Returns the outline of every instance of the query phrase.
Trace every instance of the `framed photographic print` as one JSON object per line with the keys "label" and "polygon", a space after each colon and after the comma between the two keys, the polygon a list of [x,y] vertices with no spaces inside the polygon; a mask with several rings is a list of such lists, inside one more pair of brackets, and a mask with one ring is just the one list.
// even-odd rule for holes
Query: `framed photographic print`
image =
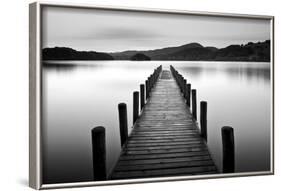
{"label": "framed photographic print", "polygon": [[38,189],[165,181],[261,175],[274,174],[273,157],[274,125],[274,16],[247,15],[185,11],[93,6],[74,4],[61,4],[37,2],[30,4],[30,168],[29,183],[32,188]]}

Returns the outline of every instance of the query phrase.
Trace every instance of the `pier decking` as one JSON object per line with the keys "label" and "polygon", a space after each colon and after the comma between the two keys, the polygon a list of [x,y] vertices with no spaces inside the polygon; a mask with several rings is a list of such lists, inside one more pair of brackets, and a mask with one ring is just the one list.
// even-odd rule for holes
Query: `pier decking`
{"label": "pier decking", "polygon": [[154,86],[151,90],[149,98],[144,106],[140,115],[134,125],[132,132],[123,146],[122,153],[109,179],[121,179],[139,178],[158,177],[188,175],[193,175],[217,173],[217,169],[209,153],[208,148],[198,129],[196,120],[189,109],[177,83],[171,72],[167,70],[163,70],[156,81]]}

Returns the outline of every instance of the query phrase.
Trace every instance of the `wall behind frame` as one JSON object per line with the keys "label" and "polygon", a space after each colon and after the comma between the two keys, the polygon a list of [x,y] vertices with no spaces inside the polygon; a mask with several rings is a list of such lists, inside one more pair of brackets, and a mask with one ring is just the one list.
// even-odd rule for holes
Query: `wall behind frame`
{"label": "wall behind frame", "polygon": [[[1,60],[0,87],[2,87],[0,103],[1,118],[0,149],[1,150],[0,165],[1,169],[0,174],[1,181],[0,188],[3,190],[30,190],[28,187],[28,4],[33,1],[12,0],[3,2],[0,9],[1,33],[0,38],[1,46]],[[275,52],[278,52],[281,42],[278,36],[280,32],[279,18],[281,18],[280,7],[278,1],[272,0],[263,1],[259,0],[252,1],[238,0],[232,1],[214,0],[210,1],[204,0],[176,0],[170,1],[152,0],[136,0],[132,1],[128,0],[80,0],[79,3],[87,3],[101,5],[130,6],[139,7],[173,9],[179,9],[195,11],[204,11],[255,14],[266,14],[275,16]],[[174,189],[181,190],[231,190],[247,189],[264,190],[268,189],[277,190],[279,181],[281,177],[280,173],[280,166],[278,162],[275,164],[276,176],[267,176],[236,178],[205,180],[159,183],[117,186],[103,187],[94,187],[99,191],[113,189],[117,191],[128,191],[133,189],[137,191],[147,190],[170,190]],[[280,82],[281,78],[278,74],[281,70],[278,64],[280,60],[280,55],[275,54],[275,71],[276,75],[275,80],[276,86],[275,90],[276,94],[275,106],[276,116],[280,114],[281,102],[280,104],[281,89],[277,86]],[[277,139],[280,135],[278,128],[281,124],[281,120],[276,117],[275,131],[276,143],[276,156],[275,160],[280,162],[280,140]],[[94,188],[78,188],[76,189],[64,189],[67,190],[91,190]],[[68,2],[77,2],[73,0],[68,0]]]}

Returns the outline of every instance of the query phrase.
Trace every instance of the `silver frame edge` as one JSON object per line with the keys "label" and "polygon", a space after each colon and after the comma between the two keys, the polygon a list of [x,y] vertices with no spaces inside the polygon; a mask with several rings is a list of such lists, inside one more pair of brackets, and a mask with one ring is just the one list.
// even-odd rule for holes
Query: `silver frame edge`
{"label": "silver frame edge", "polygon": [[[68,3],[40,1],[29,4],[29,186],[34,189],[43,189],[66,188],[93,186],[115,185],[126,184],[146,183],[153,182],[181,181],[186,180],[207,179],[237,177],[269,175],[274,175],[274,89],[275,85],[274,82],[275,78],[274,63],[274,16],[264,15],[254,15],[230,13],[208,12],[191,11],[167,9],[140,8],[134,7],[109,6],[107,5],[104,6],[88,4]],[[49,184],[42,184],[42,168],[41,145],[41,64],[41,8],[44,6],[66,7],[73,8],[98,9],[121,11],[133,11],[151,13],[161,13],[176,14],[189,15],[208,16],[238,18],[261,19],[271,20],[271,56],[271,70],[272,74],[271,78],[272,82],[272,103],[271,110],[272,114],[271,119],[271,166],[269,171],[252,172],[238,173],[190,176],[183,176],[160,178],[129,179],[125,180],[105,181],[96,182],[92,181],[88,182]]]}
{"label": "silver frame edge", "polygon": [[40,61],[40,13],[39,9],[40,5],[36,2],[29,5],[29,187],[36,189],[41,189],[41,153],[40,155],[41,149],[41,135],[40,130],[41,132],[40,123],[41,118],[40,115],[40,85],[41,82],[40,77],[41,66]]}

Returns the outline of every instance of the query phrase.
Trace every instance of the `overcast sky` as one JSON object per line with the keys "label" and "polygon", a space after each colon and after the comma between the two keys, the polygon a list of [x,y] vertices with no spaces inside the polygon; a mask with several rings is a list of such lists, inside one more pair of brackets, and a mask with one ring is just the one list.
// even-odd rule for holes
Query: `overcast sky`
{"label": "overcast sky", "polygon": [[79,50],[89,50],[107,52],[111,52],[129,50],[144,50],[160,48],[172,46],[177,46],[193,42],[197,42],[205,46],[214,46],[220,48],[233,44],[244,44],[250,41],[262,41],[270,39],[270,20],[244,19],[217,17],[196,16],[186,15],[177,15],[153,13],[114,11],[91,9],[66,8],[56,7],[44,7],[42,15],[43,27],[43,35],[42,39],[44,48],[58,46],[70,47]]}

